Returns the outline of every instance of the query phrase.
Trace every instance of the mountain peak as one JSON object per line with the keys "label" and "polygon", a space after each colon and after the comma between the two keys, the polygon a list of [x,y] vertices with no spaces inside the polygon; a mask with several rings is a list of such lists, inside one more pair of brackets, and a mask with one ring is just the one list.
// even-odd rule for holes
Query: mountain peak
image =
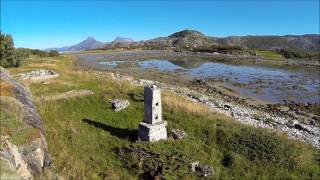
{"label": "mountain peak", "polygon": [[130,43],[134,41],[130,38],[128,38],[117,36],[114,40],[113,42],[120,43]]}
{"label": "mountain peak", "polygon": [[83,41],[97,41],[94,37],[90,36],[89,36]]}

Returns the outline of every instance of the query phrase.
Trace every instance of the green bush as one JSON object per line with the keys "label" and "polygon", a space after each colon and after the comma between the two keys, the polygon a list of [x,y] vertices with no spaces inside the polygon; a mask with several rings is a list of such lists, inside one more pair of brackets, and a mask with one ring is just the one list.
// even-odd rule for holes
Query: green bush
{"label": "green bush", "polygon": [[318,52],[309,52],[296,49],[291,48],[288,48],[284,49],[277,49],[276,52],[282,55],[287,58],[301,58],[299,59],[304,58],[302,59],[309,58],[307,59],[314,58],[320,58],[320,53]]}
{"label": "green bush", "polygon": [[0,61],[0,65],[6,67],[15,67],[19,66],[19,59],[17,59],[15,55],[15,51],[13,39],[11,35],[7,34],[2,34],[1,32],[0,43],[0,48],[1,54]]}
{"label": "green bush", "polygon": [[54,50],[50,50],[48,54],[49,57],[55,57],[59,56],[59,55],[58,51]]}

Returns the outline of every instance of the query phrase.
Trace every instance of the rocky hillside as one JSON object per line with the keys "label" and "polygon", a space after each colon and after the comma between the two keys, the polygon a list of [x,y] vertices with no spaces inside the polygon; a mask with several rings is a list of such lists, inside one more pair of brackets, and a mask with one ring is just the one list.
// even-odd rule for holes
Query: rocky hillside
{"label": "rocky hillside", "polygon": [[291,48],[298,49],[308,51],[316,51],[320,50],[320,36],[315,34],[305,35],[297,35],[275,36],[231,36],[223,38],[207,36],[202,33],[198,31],[190,30],[184,30],[172,34],[167,37],[162,37],[149,40],[145,41],[144,45],[148,46],[169,47],[192,47],[201,46],[220,45],[239,46],[247,48],[251,48],[269,50]]}
{"label": "rocky hillside", "polygon": [[244,46],[249,48],[264,49],[268,50],[279,49],[291,48],[303,50],[308,51],[316,51],[320,49],[319,45],[320,41],[319,35],[313,34],[309,34],[311,35],[297,35],[275,36],[245,36],[241,37],[233,36],[218,39],[219,44],[231,45]]}
{"label": "rocky hillside", "polygon": [[215,38],[206,36],[200,32],[191,30],[185,30],[183,31],[177,32],[172,34],[167,37],[161,37],[145,41],[143,45],[148,46],[154,47],[152,46],[167,47],[186,47],[205,46],[217,44],[216,40]]}

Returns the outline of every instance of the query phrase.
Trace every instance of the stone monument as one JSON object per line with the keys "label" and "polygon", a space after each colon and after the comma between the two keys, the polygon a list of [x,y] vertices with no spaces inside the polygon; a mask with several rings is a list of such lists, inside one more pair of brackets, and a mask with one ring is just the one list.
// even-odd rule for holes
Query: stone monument
{"label": "stone monument", "polygon": [[157,141],[163,139],[167,139],[167,132],[166,127],[167,123],[166,121],[162,121],[162,116],[161,95],[161,89],[154,85],[148,85],[150,86],[145,86],[144,91],[144,120],[140,123],[139,127],[138,136],[139,140],[146,141],[150,141],[152,142]]}

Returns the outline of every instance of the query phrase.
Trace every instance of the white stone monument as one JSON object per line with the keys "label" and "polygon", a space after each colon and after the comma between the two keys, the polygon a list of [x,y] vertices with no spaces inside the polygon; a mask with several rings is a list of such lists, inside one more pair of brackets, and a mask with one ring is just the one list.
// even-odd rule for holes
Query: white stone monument
{"label": "white stone monument", "polygon": [[167,132],[166,127],[167,123],[166,121],[162,121],[162,116],[161,95],[161,91],[158,87],[154,85],[149,85],[151,86],[145,86],[144,91],[144,113],[145,111],[143,123],[142,121],[139,126],[138,136],[139,140],[146,141],[150,141],[152,142],[157,141],[163,139],[167,139]]}

